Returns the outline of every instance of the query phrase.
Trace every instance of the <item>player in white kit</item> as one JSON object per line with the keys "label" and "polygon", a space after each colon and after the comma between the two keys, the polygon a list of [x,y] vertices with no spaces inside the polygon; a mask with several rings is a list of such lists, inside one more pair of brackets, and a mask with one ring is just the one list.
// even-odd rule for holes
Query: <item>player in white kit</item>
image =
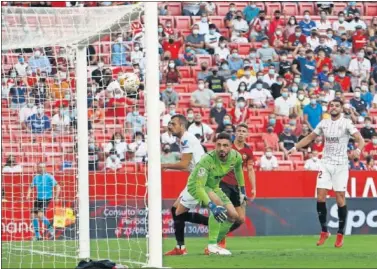
{"label": "player in white kit", "polygon": [[[161,168],[166,170],[167,169],[187,171],[191,172],[200,159],[205,153],[200,141],[192,134],[187,131],[188,120],[182,115],[174,115],[169,123],[168,127],[172,134],[180,140],[179,143],[181,155],[181,160],[177,163],[162,164]],[[186,255],[187,252],[184,241],[184,235],[185,223],[186,221],[198,224],[208,225],[208,217],[194,212],[189,212],[189,210],[195,208],[198,203],[188,192],[186,187],[185,187],[171,209],[174,222],[175,235],[177,243],[176,247],[172,250],[164,254],[167,255]]]}
{"label": "player in white kit", "polygon": [[350,137],[352,136],[358,145],[354,157],[358,157],[365,144],[364,140],[350,119],[344,118],[342,114],[343,106],[343,101],[336,99],[329,103],[329,110],[331,118],[323,120],[319,123],[313,132],[296,144],[296,146],[289,151],[289,154],[309,144],[318,136],[324,136],[325,140],[325,144],[319,172],[317,178],[317,211],[322,230],[317,246],[323,245],[330,235],[327,228],[327,217],[326,198],[328,190],[334,189],[338,208],[339,227],[335,244],[335,247],[341,248],[343,244],[345,223],[347,215],[347,208],[345,200],[345,193],[347,186],[349,175],[348,159],[347,150]]}

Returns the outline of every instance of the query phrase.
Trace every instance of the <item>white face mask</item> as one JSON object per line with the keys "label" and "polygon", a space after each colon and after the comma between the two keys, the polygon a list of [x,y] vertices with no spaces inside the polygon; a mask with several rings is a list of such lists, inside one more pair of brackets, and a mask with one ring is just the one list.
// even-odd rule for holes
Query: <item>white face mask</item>
{"label": "white face mask", "polygon": [[101,68],[105,65],[104,64],[103,62],[99,62],[98,65],[99,68]]}
{"label": "white face mask", "polygon": [[245,102],[239,102],[238,105],[239,108],[244,108],[245,106]]}
{"label": "white face mask", "polygon": [[194,35],[196,35],[200,32],[199,31],[198,29],[194,29],[193,32]]}
{"label": "white face mask", "polygon": [[114,161],[115,160],[117,159],[117,155],[111,155],[111,157]]}
{"label": "white face mask", "polygon": [[34,55],[37,57],[40,57],[41,53],[40,51],[35,51]]}
{"label": "white face mask", "polygon": [[135,51],[139,51],[140,49],[140,47],[135,47],[135,49],[134,47]]}
{"label": "white face mask", "polygon": [[360,92],[355,92],[354,95],[356,98],[359,98],[361,94]]}
{"label": "white face mask", "polygon": [[175,66],[175,64],[173,63],[169,63],[169,67],[172,68],[176,67]]}
{"label": "white face mask", "polygon": [[122,43],[123,42],[123,38],[122,37],[118,37],[117,40],[118,43]]}
{"label": "white face mask", "polygon": [[121,139],[115,139],[115,143],[118,144],[121,142]]}
{"label": "white face mask", "polygon": [[266,157],[272,157],[272,152],[266,152]]}
{"label": "white face mask", "polygon": [[205,85],[203,84],[198,84],[198,88],[202,90],[204,89]]}
{"label": "white face mask", "polygon": [[121,94],[116,94],[113,96],[117,99],[121,98]]}

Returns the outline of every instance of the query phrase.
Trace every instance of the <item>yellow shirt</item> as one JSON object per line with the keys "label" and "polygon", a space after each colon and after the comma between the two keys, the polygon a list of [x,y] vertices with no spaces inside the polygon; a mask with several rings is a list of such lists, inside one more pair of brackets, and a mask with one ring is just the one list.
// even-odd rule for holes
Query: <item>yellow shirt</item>
{"label": "yellow shirt", "polygon": [[306,96],[302,102],[297,99],[296,100],[296,105],[295,105],[297,113],[298,116],[302,116],[303,114],[303,108],[310,103],[310,99],[308,98]]}
{"label": "yellow shirt", "polygon": [[51,84],[50,88],[51,90],[51,94],[54,99],[63,99],[65,96],[65,90],[69,88],[69,83],[65,81],[62,81],[60,85],[55,83]]}

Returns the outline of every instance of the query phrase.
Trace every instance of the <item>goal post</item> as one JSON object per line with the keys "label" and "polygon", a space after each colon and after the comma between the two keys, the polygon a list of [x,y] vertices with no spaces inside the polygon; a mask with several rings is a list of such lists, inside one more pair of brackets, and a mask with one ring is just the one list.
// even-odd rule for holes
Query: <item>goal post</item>
{"label": "goal post", "polygon": [[[82,259],[109,259],[121,264],[135,266],[162,267],[162,208],[160,146],[158,28],[158,13],[157,2],[147,2],[123,6],[87,8],[83,7],[65,8],[36,8],[2,7],[2,66],[3,84],[9,93],[2,92],[2,125],[6,139],[2,141],[3,153],[1,158],[14,156],[22,167],[21,173],[10,173],[3,176],[2,185],[7,201],[2,208],[2,227],[10,230],[1,237],[6,239],[2,247],[2,261],[5,267],[35,268],[48,267],[71,267]],[[47,71],[46,84],[59,80],[60,103],[51,95],[31,109],[43,108],[52,122],[57,114],[66,113],[70,119],[69,126],[64,125],[64,115],[60,115],[59,129],[51,123],[52,129],[38,134],[19,121],[21,106],[14,108],[12,93],[15,87],[26,88],[25,105],[38,97],[40,87],[39,82],[46,72],[38,68],[32,72],[29,60],[35,55],[36,49],[51,62],[52,70]],[[54,176],[62,189],[59,203],[54,201],[46,209],[45,216],[58,231],[53,239],[48,238],[49,232],[44,220],[40,219],[41,242],[32,240],[36,235],[34,227],[33,202],[25,199],[27,189],[36,173],[38,163],[45,163],[47,172]],[[118,85],[109,90],[110,84],[104,85],[95,81],[93,74],[99,64],[89,64],[88,45],[96,49],[97,62],[106,64],[100,73],[103,80],[107,70],[111,70],[114,83],[121,86],[122,98],[132,100],[123,107],[126,115],[107,116],[99,121],[92,119],[97,106],[107,112],[108,101],[115,98]],[[128,124],[128,115],[140,107],[140,115],[145,113],[144,138],[146,153],[141,162],[138,154],[139,144],[135,146],[139,130]],[[124,158],[118,170],[107,169],[107,160],[114,154],[121,159],[114,144],[117,133],[122,135],[127,148],[124,152]],[[128,39],[123,42],[127,48],[126,53],[127,63],[113,64],[114,52],[113,47],[119,34]],[[127,74],[138,76],[144,86],[144,93],[126,90]],[[130,53],[137,42],[143,48],[145,60],[136,67],[129,61]],[[29,65],[24,75],[12,75],[20,57],[24,59]],[[142,15],[145,23],[136,35],[132,23],[140,22]],[[63,108],[63,103],[68,100],[69,106]],[[115,149],[106,149],[112,142]],[[67,71],[61,71],[60,66],[65,66]],[[65,80],[69,86],[62,88]],[[143,38],[135,39],[140,33]],[[91,162],[96,168],[92,171]]]}

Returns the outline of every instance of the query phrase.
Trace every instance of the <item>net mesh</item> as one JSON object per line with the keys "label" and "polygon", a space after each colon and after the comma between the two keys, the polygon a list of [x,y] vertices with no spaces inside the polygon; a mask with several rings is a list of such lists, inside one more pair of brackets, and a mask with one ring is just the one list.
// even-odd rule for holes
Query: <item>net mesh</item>
{"label": "net mesh", "polygon": [[[109,259],[119,263],[137,266],[147,263],[146,180],[146,168],[147,156],[143,90],[144,74],[144,32],[142,20],[143,4],[124,6],[89,8],[82,7],[70,8],[26,8],[2,7],[2,181],[2,262],[5,267],[16,268],[73,268],[78,262],[79,235],[78,228],[79,215],[77,194],[78,190],[77,139],[77,111],[81,108],[77,105],[76,46],[87,46],[87,93],[89,133],[88,142],[89,157],[90,219],[91,259]],[[46,176],[34,177],[45,172],[53,176],[61,190],[58,200],[56,187],[51,201],[38,205],[38,198],[46,200],[49,196],[49,180]],[[43,189],[34,188],[30,198],[27,191],[34,179],[36,185],[43,185]],[[39,228],[35,230],[35,219]]]}

